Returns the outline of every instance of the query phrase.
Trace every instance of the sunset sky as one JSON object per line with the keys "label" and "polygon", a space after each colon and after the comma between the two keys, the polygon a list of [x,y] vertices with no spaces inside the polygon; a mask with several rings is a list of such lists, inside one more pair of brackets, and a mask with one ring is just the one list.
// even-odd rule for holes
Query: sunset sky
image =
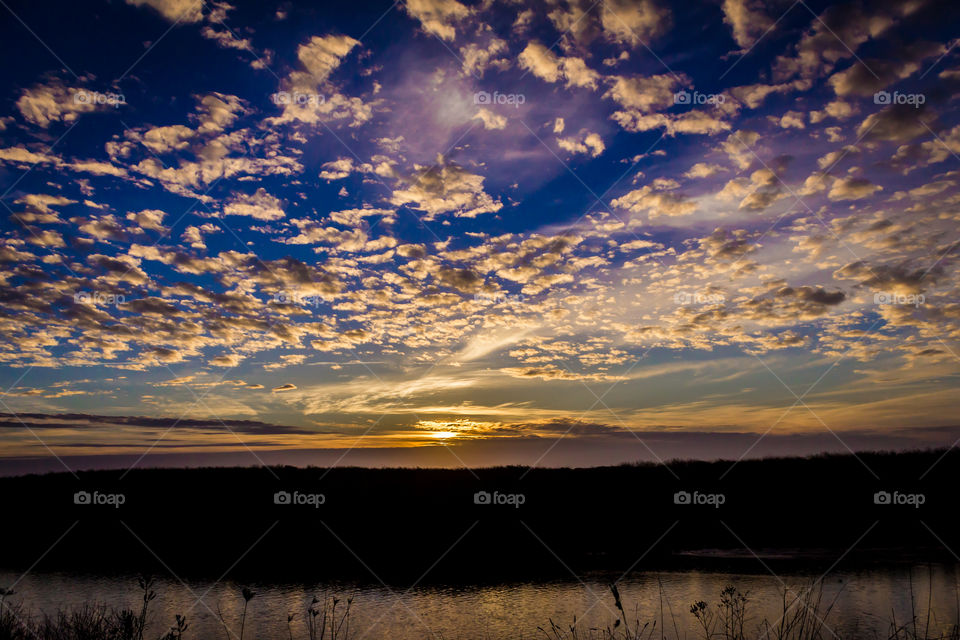
{"label": "sunset sky", "polygon": [[960,221],[959,4],[929,0],[867,2],[600,0],[419,0],[297,3],[142,0],[45,3],[3,0],[0,9],[0,216],[0,318],[0,457],[53,471],[108,460],[196,461],[398,464],[573,464],[954,444],[960,352]]}

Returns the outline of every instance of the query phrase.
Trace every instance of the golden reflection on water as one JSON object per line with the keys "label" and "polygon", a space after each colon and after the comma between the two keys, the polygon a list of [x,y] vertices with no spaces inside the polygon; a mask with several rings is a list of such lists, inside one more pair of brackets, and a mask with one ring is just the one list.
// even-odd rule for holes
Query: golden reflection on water
{"label": "golden reflection on water", "polygon": [[[576,618],[584,628],[601,628],[613,623],[616,613],[608,584],[618,576],[587,576],[583,582],[551,582],[469,586],[422,586],[405,595],[402,587],[391,591],[381,586],[265,584],[249,585],[258,593],[249,606],[246,627],[262,638],[288,637],[286,616],[293,614],[293,638],[305,638],[304,613],[314,596],[338,594],[342,607],[347,596],[355,595],[350,626],[355,633],[369,632],[366,637],[411,640],[434,636],[499,640],[537,637],[537,628],[552,621],[568,626]],[[823,580],[822,610],[832,604],[824,637],[887,637],[892,616],[902,625],[917,610],[922,630],[930,600],[932,632],[946,631],[956,620],[960,566],[924,565],[832,574]],[[693,601],[704,600],[714,606],[722,589],[730,583],[748,595],[748,626],[755,630],[764,617],[773,624],[781,617],[780,580],[768,574],[737,575],[694,571],[637,574],[619,584],[627,616],[662,627],[668,637],[693,638],[698,634],[689,609]],[[177,613],[187,613],[193,637],[220,637],[224,629],[214,613],[219,609],[227,621],[238,619],[243,606],[239,583],[189,582],[192,593],[173,579],[159,579],[151,620],[157,636],[167,628]],[[58,573],[32,573],[23,578],[10,602],[21,602],[35,612],[53,613],[60,608],[78,607],[93,602],[132,607],[139,605],[135,578],[109,578]],[[818,575],[782,577],[785,585],[796,592],[808,586]],[[0,587],[19,579],[15,572],[0,571]],[[196,597],[210,589],[202,604],[196,604]]]}

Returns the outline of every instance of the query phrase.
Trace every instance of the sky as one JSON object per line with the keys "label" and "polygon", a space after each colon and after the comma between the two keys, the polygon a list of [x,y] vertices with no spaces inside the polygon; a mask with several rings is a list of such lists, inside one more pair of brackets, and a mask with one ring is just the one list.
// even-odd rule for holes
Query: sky
{"label": "sky", "polygon": [[144,0],[38,3],[2,0],[0,96],[0,470],[201,463],[568,465],[943,446],[955,443],[960,343],[957,254],[960,235],[959,5],[931,0],[862,2],[602,0],[419,0],[299,3]]}

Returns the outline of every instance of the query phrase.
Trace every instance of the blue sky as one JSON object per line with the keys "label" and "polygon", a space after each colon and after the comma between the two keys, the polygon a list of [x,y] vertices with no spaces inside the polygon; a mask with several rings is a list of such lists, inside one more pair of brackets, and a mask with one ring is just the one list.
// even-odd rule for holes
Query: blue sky
{"label": "blue sky", "polygon": [[442,447],[448,463],[546,462],[563,450],[563,463],[745,455],[952,444],[958,362],[957,221],[960,138],[955,6],[930,0],[904,3],[615,0],[534,2],[431,0],[385,3],[210,3],[203,0],[128,0],[47,6],[12,1],[1,9],[0,146],[3,425],[0,454],[8,458],[176,454],[423,449],[424,461]]}

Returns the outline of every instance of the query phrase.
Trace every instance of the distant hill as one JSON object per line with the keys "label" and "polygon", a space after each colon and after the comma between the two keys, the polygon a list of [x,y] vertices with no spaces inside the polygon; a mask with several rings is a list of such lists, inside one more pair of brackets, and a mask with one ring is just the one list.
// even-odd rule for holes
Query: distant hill
{"label": "distant hill", "polygon": [[128,572],[173,572],[182,577],[245,573],[281,577],[415,580],[436,562],[430,576],[436,580],[562,576],[597,569],[712,566],[764,571],[758,557],[769,566],[794,562],[828,566],[842,556],[845,563],[956,559],[949,549],[960,550],[960,530],[956,526],[959,452],[938,450],[755,460],[632,465],[579,469],[486,468],[473,470],[258,467],[106,471],[36,475],[0,479],[4,523],[0,530],[0,565],[25,568],[49,550],[42,562],[43,568]]}

